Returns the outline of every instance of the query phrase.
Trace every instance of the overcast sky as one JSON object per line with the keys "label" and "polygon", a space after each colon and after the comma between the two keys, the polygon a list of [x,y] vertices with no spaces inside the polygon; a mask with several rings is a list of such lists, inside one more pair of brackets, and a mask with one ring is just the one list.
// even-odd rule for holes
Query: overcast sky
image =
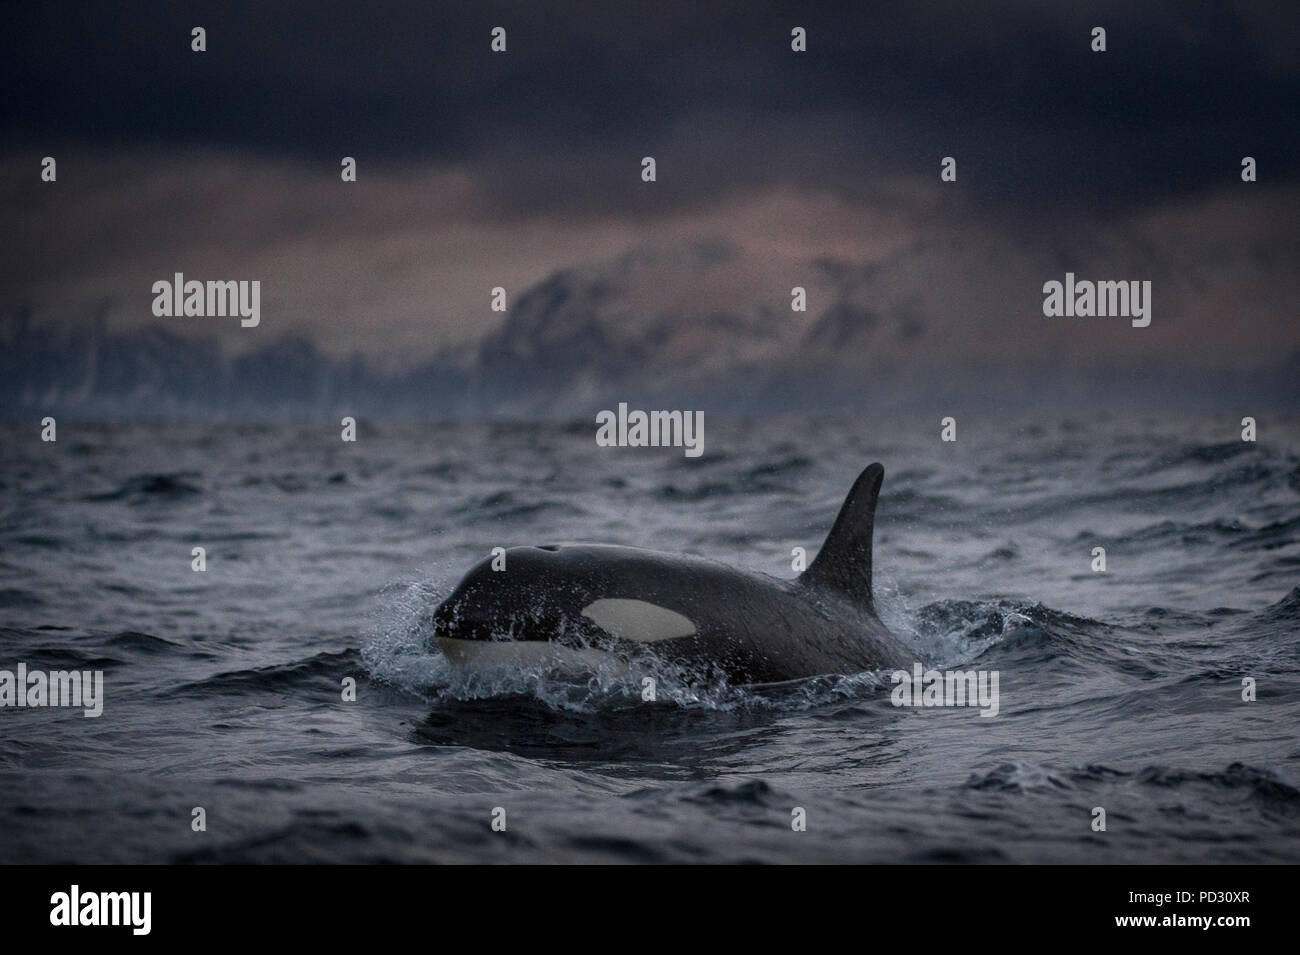
{"label": "overcast sky", "polygon": [[[710,3],[317,3],[24,5],[7,10],[0,38],[0,206],[7,246],[0,260],[0,312],[28,305],[36,317],[86,322],[105,307],[114,326],[151,322],[152,282],[172,276],[262,280],[262,326],[172,320],[173,330],[219,336],[227,349],[255,348],[284,333],[305,334],[331,354],[357,353],[396,369],[494,332],[506,318],[488,309],[490,288],[504,285],[513,303],[559,269],[598,274],[634,249],[666,254],[705,239],[734,249],[715,263],[656,266],[621,284],[612,317],[632,323],[671,313],[706,326],[720,313],[789,308],[791,285],[809,287],[808,328],[845,299],[915,313],[927,353],[961,361],[976,351],[1027,360],[1068,347],[1095,361],[1149,352],[1192,363],[1264,366],[1299,348],[1300,284],[1300,4],[1272,2],[818,4]],[[1072,270],[1087,278],[1153,280],[1152,327],[1055,325],[1041,314],[1042,283]],[[958,182],[939,182],[942,156],[957,158]],[[341,157],[357,157],[358,182],[340,181]],[[58,182],[40,182],[40,159],[57,158]],[[641,182],[641,157],[656,157],[658,182]],[[190,51],[191,27],[207,29],[207,53]],[[1107,53],[1090,50],[1091,27],[1107,28]],[[1258,182],[1241,182],[1242,156],[1258,160]],[[507,29],[507,53],[490,52],[492,27]],[[790,51],[794,26],[807,28],[808,52]]]}

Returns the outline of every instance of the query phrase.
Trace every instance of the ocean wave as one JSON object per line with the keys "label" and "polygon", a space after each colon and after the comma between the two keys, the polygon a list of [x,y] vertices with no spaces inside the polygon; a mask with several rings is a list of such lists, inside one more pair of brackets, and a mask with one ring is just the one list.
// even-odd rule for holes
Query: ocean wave
{"label": "ocean wave", "polygon": [[203,489],[193,482],[202,476],[196,472],[184,472],[140,474],[123,481],[115,491],[84,496],[84,500],[94,502],[104,502],[124,500],[135,503],[156,500],[177,500],[200,495]]}
{"label": "ocean wave", "polygon": [[338,688],[343,677],[358,671],[361,656],[354,649],[338,652],[322,652],[303,659],[255,668],[221,672],[201,679],[182,683],[163,690],[160,695],[165,697],[182,696],[242,695],[322,686]]}

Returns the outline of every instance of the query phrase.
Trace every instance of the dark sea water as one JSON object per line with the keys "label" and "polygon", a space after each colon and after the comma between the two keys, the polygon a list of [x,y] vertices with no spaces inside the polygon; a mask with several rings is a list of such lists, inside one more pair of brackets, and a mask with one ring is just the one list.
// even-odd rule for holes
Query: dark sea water
{"label": "dark sea water", "polygon": [[[1300,421],[1260,419],[1260,442],[1241,442],[1237,416],[1183,423],[1118,417],[1046,422],[960,419],[957,443],[941,444],[936,420],[707,421],[705,456],[690,460],[674,449],[598,449],[593,425],[361,423],[358,443],[343,444],[336,424],[115,426],[61,422],[57,444],[40,443],[36,424],[4,427],[0,477],[0,669],[103,669],[106,700],[98,720],[71,709],[0,709],[0,861],[75,862],[1298,862],[1300,851]],[[736,687],[662,674],[658,703],[642,703],[639,680],[520,670],[468,675],[428,648],[424,617],[467,568],[495,546],[585,539],[696,554],[789,578],[791,548],[817,549],[858,471],[876,459],[887,468],[876,524],[876,587],[882,617],[927,664],[999,671],[1001,712],[990,720],[973,709],[893,707],[887,673],[836,674],[773,687]],[[207,572],[191,571],[193,546],[207,548]],[[1093,547],[1106,547],[1107,573],[1091,571]],[[1257,701],[1242,702],[1242,677],[1257,680]],[[192,808],[206,809],[207,832],[191,831]],[[794,806],[807,810],[807,832],[791,831]],[[489,828],[494,806],[506,809],[506,832]],[[1107,832],[1092,831],[1093,807],[1106,809]],[[344,678],[357,679],[357,701],[341,700]]]}

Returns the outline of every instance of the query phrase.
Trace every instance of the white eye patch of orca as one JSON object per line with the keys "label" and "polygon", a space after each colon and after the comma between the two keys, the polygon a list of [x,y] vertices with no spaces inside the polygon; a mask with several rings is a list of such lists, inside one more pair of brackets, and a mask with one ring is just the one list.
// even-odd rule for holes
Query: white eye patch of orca
{"label": "white eye patch of orca", "polygon": [[653,642],[693,635],[697,632],[694,623],[687,617],[670,609],[638,599],[606,598],[594,601],[582,610],[582,614],[608,633],[619,638],[641,642]]}

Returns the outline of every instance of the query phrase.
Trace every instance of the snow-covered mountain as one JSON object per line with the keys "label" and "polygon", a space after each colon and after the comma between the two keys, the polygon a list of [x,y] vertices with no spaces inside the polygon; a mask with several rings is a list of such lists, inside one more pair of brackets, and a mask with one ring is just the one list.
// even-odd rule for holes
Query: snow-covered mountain
{"label": "snow-covered mountain", "polygon": [[[1041,283],[1085,262],[1126,262],[1129,250],[1021,248],[992,236],[981,242],[955,236],[951,241],[918,243],[869,263],[758,254],[721,241],[703,241],[666,251],[639,250],[604,263],[560,270],[515,296],[501,323],[469,347],[443,351],[412,369],[382,373],[358,357],[329,357],[304,338],[284,338],[243,354],[226,355],[216,340],[179,334],[164,325],[110,332],[103,317],[71,327],[34,321],[24,309],[0,317],[0,398],[6,418],[60,412],[92,417],[278,417],[342,413],[397,416],[583,417],[626,400],[632,407],[694,409],[726,414],[901,411],[946,414],[971,406],[1012,411],[1045,407],[1185,410],[1300,407],[1300,352],[1280,355],[1274,368],[1236,369],[1212,348],[1204,355],[1161,351],[1160,325],[1178,320],[1179,276],[1172,268],[1155,274],[1164,307],[1150,329],[1137,330],[1116,319],[1047,319],[1042,314]],[[806,289],[807,311],[791,310],[793,287]],[[1115,361],[1117,337],[1126,358]]]}

